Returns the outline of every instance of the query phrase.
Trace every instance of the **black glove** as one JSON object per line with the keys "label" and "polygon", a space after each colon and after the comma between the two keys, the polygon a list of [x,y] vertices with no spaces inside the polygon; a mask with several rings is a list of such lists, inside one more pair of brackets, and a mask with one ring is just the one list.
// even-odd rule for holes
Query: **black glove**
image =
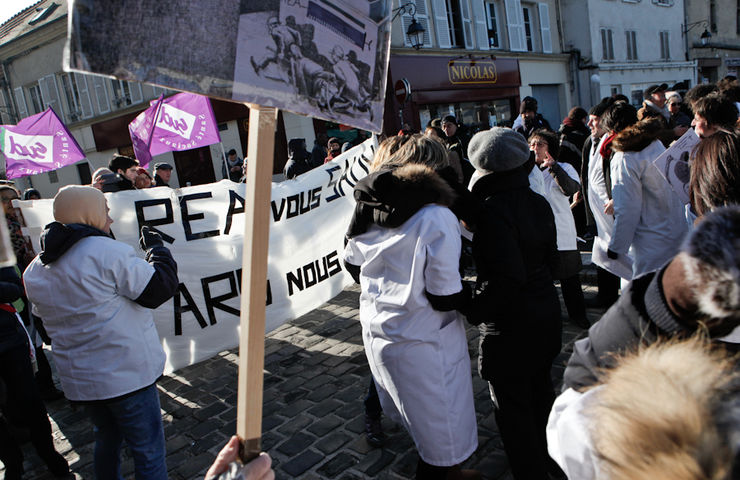
{"label": "black glove", "polygon": [[145,225],[141,227],[141,235],[140,239],[139,244],[142,250],[146,251],[154,247],[163,245],[163,241],[161,235],[152,229],[148,226]]}
{"label": "black glove", "polygon": [[610,259],[617,259],[619,256],[619,254],[609,249],[607,251],[607,257]]}

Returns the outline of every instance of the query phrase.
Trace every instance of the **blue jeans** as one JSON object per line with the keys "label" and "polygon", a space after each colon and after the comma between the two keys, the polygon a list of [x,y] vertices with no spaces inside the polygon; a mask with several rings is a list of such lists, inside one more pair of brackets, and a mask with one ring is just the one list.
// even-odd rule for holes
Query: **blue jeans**
{"label": "blue jeans", "polygon": [[167,473],[165,444],[158,392],[154,384],[143,390],[122,400],[90,405],[86,407],[94,426],[95,441],[94,464],[95,475],[98,480],[122,480],[120,469],[120,451],[124,439],[133,455],[135,470],[135,479],[140,480],[167,480]]}

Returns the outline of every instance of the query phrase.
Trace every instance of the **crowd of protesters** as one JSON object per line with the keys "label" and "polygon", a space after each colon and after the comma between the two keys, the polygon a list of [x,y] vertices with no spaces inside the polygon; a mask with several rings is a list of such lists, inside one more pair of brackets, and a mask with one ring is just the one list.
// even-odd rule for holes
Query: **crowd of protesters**
{"label": "crowd of protesters", "polygon": [[[416,479],[479,479],[481,473],[461,467],[479,446],[465,323],[479,327],[478,372],[488,384],[498,428],[514,479],[740,478],[740,390],[733,353],[740,337],[740,189],[740,133],[737,128],[740,85],[731,77],[714,85],[699,85],[681,95],[663,84],[647,87],[639,109],[621,95],[604,98],[589,110],[574,106],[556,132],[538,111],[536,98],[524,97],[514,128],[495,127],[469,136],[453,115],[431,121],[420,134],[406,129],[380,143],[367,175],[354,188],[356,207],[346,234],[345,268],[360,285],[360,320],[371,379],[365,418],[368,442],[377,447],[385,442],[379,418],[384,414],[407,428],[419,454]],[[64,186],[53,199],[54,221],[41,233],[41,252],[34,256],[10,202],[21,197],[12,185],[0,185],[0,191],[18,267],[0,269],[0,456],[7,480],[23,478],[23,455],[9,428],[15,421],[28,427],[34,447],[55,477],[69,477],[68,462],[55,450],[43,401],[59,397],[41,343],[51,344],[63,395],[84,406],[95,428],[94,468],[97,479],[120,478],[120,450],[125,441],[133,455],[136,479],[167,479],[166,452],[156,383],[166,362],[150,311],[173,297],[178,284],[176,263],[157,232],[142,227],[139,253],[112,238],[105,192],[168,186],[173,166],[158,162],[151,174],[133,158],[115,154],[107,168],[95,171],[92,186]],[[699,139],[687,167],[689,205],[685,205],[653,162],[692,126]],[[284,173],[288,181],[338,156],[351,145],[323,136],[309,153],[304,139],[291,139]],[[597,271],[598,294],[592,302],[609,310],[591,326],[580,281],[581,247],[590,239],[604,250],[606,261]],[[560,286],[568,321],[589,331],[575,346],[564,376],[563,392],[558,396],[549,371],[561,349],[562,317],[556,284]],[[206,475],[210,479],[229,470],[234,477],[239,440],[232,437]],[[269,456],[263,453],[241,473],[247,479],[274,478]],[[232,150],[224,160],[224,177],[245,181],[246,163]],[[620,279],[609,266],[621,262],[632,268]],[[474,277],[465,267],[467,254],[475,264]],[[37,191],[25,191],[23,199],[41,198]]]}

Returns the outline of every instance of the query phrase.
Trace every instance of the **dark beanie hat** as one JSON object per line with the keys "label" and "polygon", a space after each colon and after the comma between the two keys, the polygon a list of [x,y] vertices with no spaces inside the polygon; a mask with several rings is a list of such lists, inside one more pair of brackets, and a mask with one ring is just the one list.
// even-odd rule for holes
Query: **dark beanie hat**
{"label": "dark beanie hat", "polygon": [[538,104],[535,98],[529,97],[525,97],[520,105],[519,114],[523,113],[526,111],[530,111],[537,112],[538,108]]}
{"label": "dark beanie hat", "polygon": [[495,127],[490,129],[476,133],[470,141],[468,148],[468,156],[470,161],[476,169],[491,172],[502,172],[512,170],[522,165],[529,159],[530,151],[528,143],[522,135],[509,128]]}
{"label": "dark beanie hat", "polygon": [[604,97],[600,102],[592,107],[589,111],[589,115],[594,115],[592,116],[600,117],[614,101],[612,97]]}

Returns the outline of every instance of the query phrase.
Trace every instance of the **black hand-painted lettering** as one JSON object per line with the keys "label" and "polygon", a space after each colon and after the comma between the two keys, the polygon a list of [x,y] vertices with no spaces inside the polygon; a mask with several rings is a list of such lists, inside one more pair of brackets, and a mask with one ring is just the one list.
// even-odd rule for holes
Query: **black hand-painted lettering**
{"label": "black hand-painted lettering", "polygon": [[184,230],[187,241],[206,238],[220,235],[219,230],[212,230],[203,232],[193,233],[191,223],[193,221],[202,219],[205,217],[204,213],[188,214],[188,202],[200,199],[213,197],[210,191],[181,196],[180,205]]}
{"label": "black hand-painted lettering", "polygon": [[[178,290],[174,297],[174,313],[175,335],[179,336],[183,334],[182,327],[182,314],[188,312],[192,312],[201,328],[205,328],[208,326],[202,314],[198,308],[192,296],[184,284],[180,283],[178,287]],[[181,296],[184,297],[186,304],[182,307]]]}
{"label": "black hand-painted lettering", "polygon": [[[223,302],[230,299],[238,297],[239,295],[236,284],[236,277],[234,273],[230,271],[201,279],[201,283],[203,290],[207,311],[211,325],[217,324],[215,313],[215,308],[231,314],[238,316],[240,315],[240,310],[231,306],[227,305]],[[210,286],[214,283],[219,282],[227,279],[229,283],[229,292],[216,296],[212,296]]]}
{"label": "black hand-painted lettering", "polygon": [[[230,231],[232,223],[232,219],[233,215],[238,214],[243,214],[245,211],[245,200],[233,190],[229,190],[229,194],[230,200],[229,207],[225,224],[224,235],[228,235]],[[241,207],[236,207],[237,200],[240,203]]]}
{"label": "black hand-painted lettering", "polygon": [[[155,231],[160,234],[165,242],[172,244],[176,240],[173,237],[154,227],[164,225],[173,223],[174,220],[172,204],[169,198],[162,198],[158,199],[140,200],[134,202],[139,232],[142,226],[146,225],[150,227]],[[165,210],[165,217],[154,219],[147,219],[145,213],[145,208],[153,207],[158,205],[163,205]]]}

